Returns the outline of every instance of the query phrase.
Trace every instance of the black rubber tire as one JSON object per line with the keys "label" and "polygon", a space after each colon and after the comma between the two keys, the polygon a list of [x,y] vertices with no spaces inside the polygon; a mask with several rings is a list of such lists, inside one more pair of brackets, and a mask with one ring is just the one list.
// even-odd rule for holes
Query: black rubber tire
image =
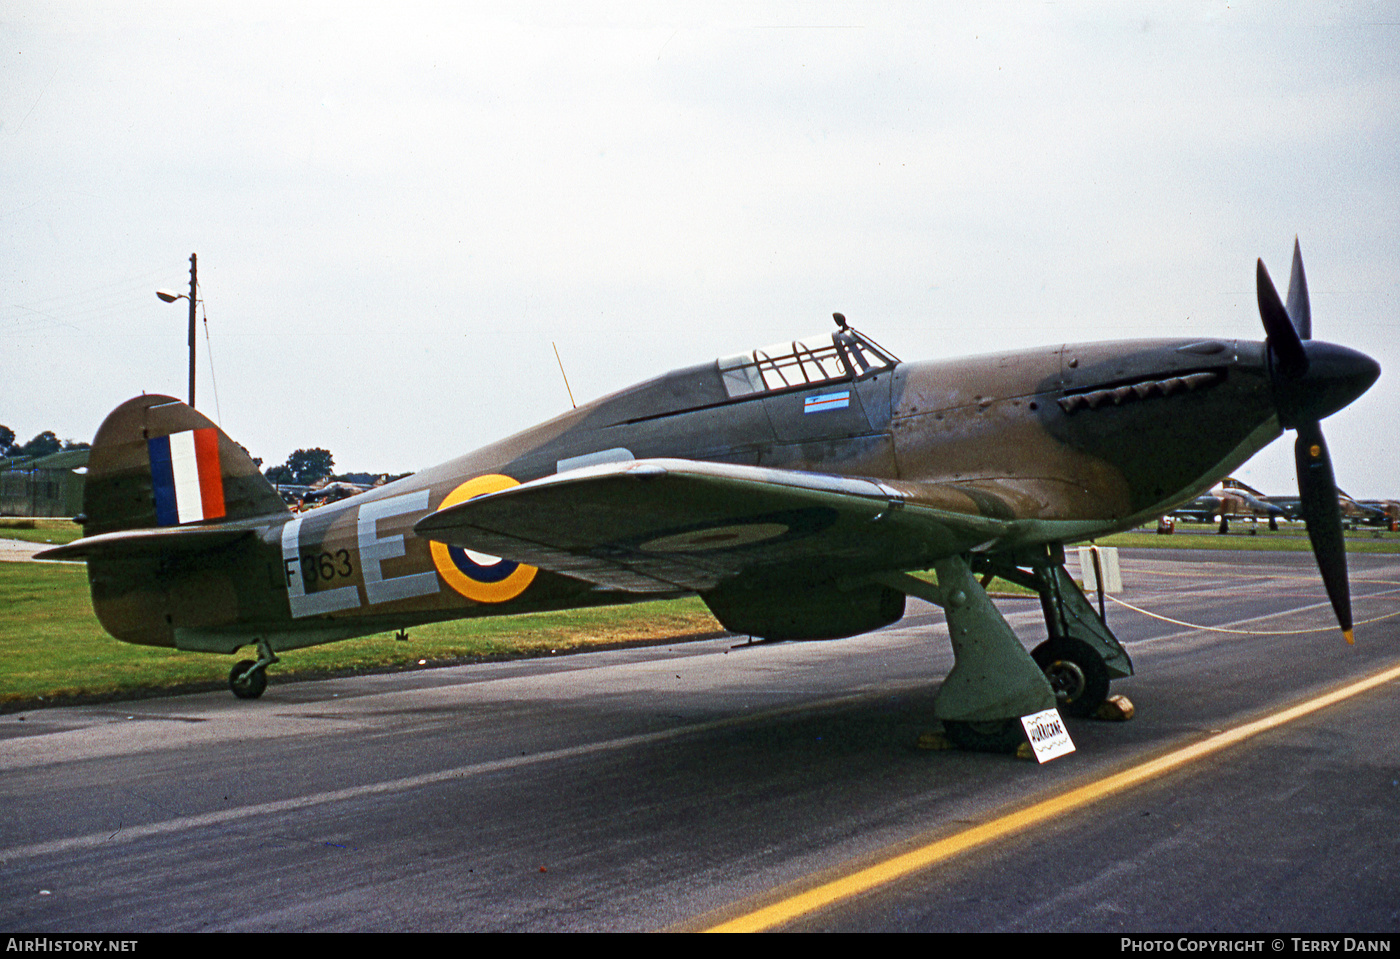
{"label": "black rubber tire", "polygon": [[957,748],[967,751],[998,753],[1013,753],[1028,740],[1019,719],[1012,719],[977,722],[943,720],[943,726],[948,740]]}
{"label": "black rubber tire", "polygon": [[229,677],[229,686],[234,695],[241,699],[256,699],[262,695],[266,687],[267,681],[265,668],[257,669],[250,673],[248,671],[257,664],[252,660],[244,660],[236,664],[231,671]]}
{"label": "black rubber tire", "polygon": [[1079,718],[1092,717],[1108,697],[1110,678],[1104,661],[1094,648],[1081,640],[1066,637],[1044,642],[1032,650],[1032,657],[1045,674],[1057,697],[1057,707],[1062,714]]}

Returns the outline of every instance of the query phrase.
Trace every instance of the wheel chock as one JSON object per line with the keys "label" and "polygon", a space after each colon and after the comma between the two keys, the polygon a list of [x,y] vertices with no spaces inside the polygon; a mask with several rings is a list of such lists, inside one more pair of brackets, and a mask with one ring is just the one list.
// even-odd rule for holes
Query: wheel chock
{"label": "wheel chock", "polygon": [[1121,722],[1131,720],[1135,714],[1135,707],[1126,696],[1119,694],[1114,694],[1102,703],[1093,716],[1101,720]]}

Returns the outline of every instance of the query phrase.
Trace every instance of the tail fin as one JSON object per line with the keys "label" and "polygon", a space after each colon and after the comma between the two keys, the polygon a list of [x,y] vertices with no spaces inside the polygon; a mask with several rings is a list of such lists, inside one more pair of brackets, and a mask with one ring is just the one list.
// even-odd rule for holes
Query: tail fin
{"label": "tail fin", "polygon": [[110,413],[97,432],[89,458],[84,494],[85,536],[145,528],[180,526],[275,516],[289,512],[278,494],[262,475],[246,451],[198,411],[167,395],[143,395],[125,402]]}

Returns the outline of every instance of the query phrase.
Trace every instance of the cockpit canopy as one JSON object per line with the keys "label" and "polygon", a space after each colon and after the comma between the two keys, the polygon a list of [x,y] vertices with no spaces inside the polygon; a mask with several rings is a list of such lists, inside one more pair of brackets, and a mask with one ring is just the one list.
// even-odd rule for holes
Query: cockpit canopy
{"label": "cockpit canopy", "polygon": [[844,325],[843,317],[838,330],[678,370],[628,388],[602,400],[597,413],[608,425],[634,422],[757,399],[780,392],[841,381],[858,380],[893,368],[900,360],[862,334]]}
{"label": "cockpit canopy", "polygon": [[718,366],[727,396],[733,398],[841,380],[858,378],[894,367],[900,361],[891,354],[857,331],[844,326],[833,333],[825,333],[789,343],[775,344],[752,352],[718,359]]}

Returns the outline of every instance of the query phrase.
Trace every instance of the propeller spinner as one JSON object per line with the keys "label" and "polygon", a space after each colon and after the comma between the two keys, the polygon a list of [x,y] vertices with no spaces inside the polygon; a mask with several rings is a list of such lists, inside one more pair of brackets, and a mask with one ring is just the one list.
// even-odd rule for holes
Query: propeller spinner
{"label": "propeller spinner", "polygon": [[1330,457],[1319,421],[1350,403],[1368,389],[1379,376],[1380,367],[1372,358],[1349,348],[1311,340],[1310,304],[1299,245],[1296,238],[1287,306],[1280,299],[1261,258],[1257,268],[1257,296],[1269,350],[1272,385],[1281,425],[1296,430],[1295,455],[1301,510],[1327,593],[1348,644],[1354,642],[1341,511]]}

